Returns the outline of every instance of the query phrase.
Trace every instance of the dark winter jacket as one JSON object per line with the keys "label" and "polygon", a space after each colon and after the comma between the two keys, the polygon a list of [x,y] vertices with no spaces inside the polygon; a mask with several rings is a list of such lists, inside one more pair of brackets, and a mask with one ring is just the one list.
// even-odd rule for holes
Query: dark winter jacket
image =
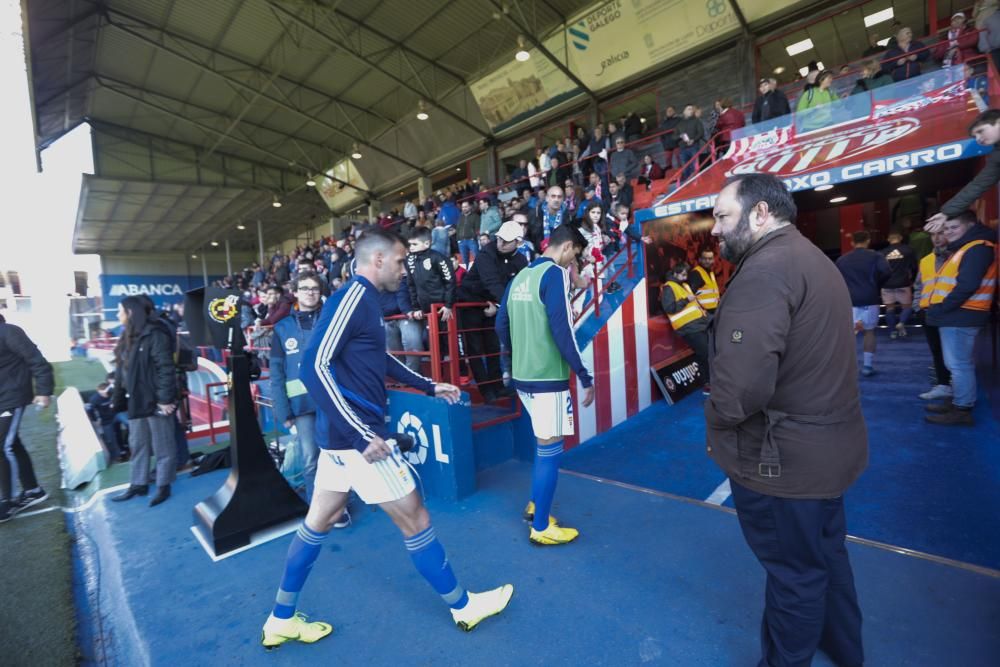
{"label": "dark winter jacket", "polygon": [[675,115],[671,117],[665,117],[658,127],[658,132],[665,133],[660,135],[660,140],[664,150],[669,151],[676,149],[678,147],[679,135],[676,131],[676,127],[681,120],[681,116]]}
{"label": "dark winter jacket", "polygon": [[129,351],[126,366],[116,369],[115,392],[115,410],[126,410],[130,419],[150,417],[156,413],[158,404],[172,404],[176,402],[178,390],[172,353],[173,344],[168,326],[159,319],[150,319]]}
{"label": "dark winter jacket", "polygon": [[873,250],[862,248],[857,248],[840,257],[836,262],[836,266],[842,275],[848,289],[852,305],[858,307],[877,305],[881,304],[881,288],[890,275],[891,270],[887,261],[884,256]]}
{"label": "dark winter jacket", "polygon": [[408,254],[406,258],[407,280],[409,288],[411,302],[425,312],[429,312],[432,303],[441,303],[450,308],[455,300],[455,278],[449,260],[430,248],[421,252]]}
{"label": "dark winter jacket", "polygon": [[880,251],[886,259],[890,268],[890,275],[881,287],[885,289],[896,289],[912,286],[916,276],[918,265],[917,259],[913,249],[906,244],[893,244]]}
{"label": "dark winter jacket", "polygon": [[[983,277],[991,264],[996,258],[996,248],[981,244],[967,250],[960,264],[955,287],[941,303],[931,305],[926,312],[926,323],[933,326],[944,327],[983,327],[989,322],[990,312],[964,309],[960,307],[979,289]],[[967,243],[976,240],[997,241],[997,232],[977,223],[962,238],[948,246],[949,253],[954,253]]]}
{"label": "dark winter jacket", "polygon": [[487,301],[499,304],[502,300],[508,284],[518,272],[528,265],[526,258],[520,253],[514,252],[506,255],[499,252],[495,240],[480,250],[471,268],[464,278],[458,292],[460,302],[478,302]]}
{"label": "dark winter jacket", "polygon": [[456,236],[458,241],[467,240],[474,240],[478,237],[480,226],[480,215],[476,212],[471,212],[467,215],[463,214],[459,216]]}
{"label": "dark winter jacket", "polygon": [[783,92],[779,90],[774,90],[760,96],[756,99],[754,109],[752,113],[752,123],[757,123],[787,115],[791,112],[789,103],[787,98]]}
{"label": "dark winter jacket", "polygon": [[54,391],[54,378],[52,368],[35,345],[20,327],[0,321],[0,412],[23,407],[31,403],[35,396],[51,396]]}
{"label": "dark winter jacket", "polygon": [[733,481],[758,493],[787,498],[835,498],[841,496],[865,469],[868,457],[867,432],[860,405],[854,334],[850,327],[851,305],[849,294],[837,271],[820,250],[790,224],[767,235],[752,246],[736,268],[721,299],[711,327],[712,396],[705,404],[708,454]]}
{"label": "dark winter jacket", "polygon": [[985,164],[979,172],[964,188],[941,207],[941,212],[950,217],[955,217],[972,206],[986,191],[1000,180],[1000,152],[995,145],[993,151],[986,158]]}
{"label": "dark winter jacket", "polygon": [[869,92],[878,88],[890,85],[894,83],[891,77],[885,73],[880,71],[871,77],[865,77],[859,78],[851,92],[852,95]]}
{"label": "dark winter jacket", "polygon": [[[919,76],[921,72],[921,62],[928,60],[930,53],[920,41],[911,41],[908,51],[903,51],[897,44],[888,49],[882,57],[882,68],[885,73],[891,75],[895,83]],[[907,58],[912,55],[916,55],[916,59],[912,61],[908,60],[902,65],[898,65],[899,60]]]}
{"label": "dark winter jacket", "polygon": [[688,138],[693,142],[690,146],[698,147],[704,143],[705,137],[705,128],[701,121],[696,117],[693,116],[689,118],[683,118],[676,127],[675,131],[678,137],[679,145],[681,148],[688,147],[688,143],[684,141],[682,135],[686,134]]}

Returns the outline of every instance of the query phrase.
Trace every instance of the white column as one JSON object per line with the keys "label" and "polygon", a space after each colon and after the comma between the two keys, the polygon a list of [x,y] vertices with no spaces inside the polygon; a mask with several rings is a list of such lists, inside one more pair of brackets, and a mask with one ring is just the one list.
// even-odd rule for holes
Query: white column
{"label": "white column", "polygon": [[262,228],[262,222],[258,217],[257,222],[257,228],[259,251],[259,262],[260,266],[266,270],[265,266],[263,233]]}
{"label": "white column", "polygon": [[225,249],[226,257],[227,275],[231,276],[233,273],[231,261],[230,244],[228,237],[225,241]]}
{"label": "white column", "polygon": [[208,278],[207,262],[205,252],[203,247],[200,254],[201,258],[202,268],[203,274],[204,286],[207,287],[209,283]]}

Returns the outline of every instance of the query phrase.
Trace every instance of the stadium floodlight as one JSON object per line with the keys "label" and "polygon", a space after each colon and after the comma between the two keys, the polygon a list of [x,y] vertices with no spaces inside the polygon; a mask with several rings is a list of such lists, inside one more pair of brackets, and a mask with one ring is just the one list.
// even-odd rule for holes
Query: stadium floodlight
{"label": "stadium floodlight", "polygon": [[889,20],[894,18],[894,11],[892,6],[864,17],[864,24],[867,29],[872,26]]}
{"label": "stadium floodlight", "polygon": [[794,56],[814,48],[814,44],[810,38],[805,39],[790,45],[786,46],[786,51],[789,56]]}

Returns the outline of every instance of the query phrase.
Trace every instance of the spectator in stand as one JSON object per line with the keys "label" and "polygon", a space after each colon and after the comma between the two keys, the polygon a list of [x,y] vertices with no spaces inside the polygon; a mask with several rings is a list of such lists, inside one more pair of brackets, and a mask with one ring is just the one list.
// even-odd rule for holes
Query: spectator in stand
{"label": "spectator in stand", "polygon": [[623,129],[627,143],[632,143],[639,140],[642,134],[642,122],[638,115],[633,111],[626,116],[623,125]]}
{"label": "spectator in stand", "polygon": [[[316,406],[300,380],[300,363],[302,354],[312,335],[322,307],[321,284],[320,277],[310,273],[302,273],[296,279],[293,288],[297,301],[296,308],[275,324],[272,343],[268,351],[271,395],[275,420],[294,434],[293,445],[303,462],[303,487],[300,492],[304,494],[307,500],[312,498],[319,452],[316,436]],[[346,519],[340,527],[349,526],[350,518],[348,514]]]}
{"label": "spectator in stand", "polygon": [[151,508],[170,498],[172,482],[176,479],[176,450],[173,425],[178,396],[172,348],[171,332],[163,320],[155,316],[146,303],[140,297],[128,296],[120,302],[117,313],[124,330],[115,349],[116,378],[114,393],[115,410],[124,409],[128,411],[131,458],[130,484],[127,490],[111,499],[120,502],[148,493],[150,456],[155,455],[157,493],[150,502]]}
{"label": "spectator in stand", "polygon": [[682,119],[677,125],[675,130],[678,135],[680,148],[680,162],[684,167],[682,179],[687,181],[695,172],[696,166],[693,159],[699,152],[705,140],[705,129],[701,122],[695,115],[695,105],[687,104],[684,109]]}
{"label": "spectator in stand", "polygon": [[527,165],[528,183],[532,189],[539,187],[540,183],[539,172],[538,168],[534,160],[528,160]]}
{"label": "spectator in stand", "polygon": [[264,283],[266,279],[266,274],[261,266],[256,262],[252,262],[251,267],[253,272],[251,284],[255,289]]}
{"label": "spectator in stand", "polygon": [[874,59],[869,59],[862,62],[862,77],[857,80],[855,85],[851,92],[852,95],[869,92],[878,88],[893,84],[892,78],[884,72],[879,62]]}
{"label": "spectator in stand", "polygon": [[579,187],[575,185],[572,179],[566,179],[564,187],[564,202],[563,204],[567,211],[575,211],[580,198]]}
{"label": "spectator in stand", "polygon": [[817,85],[817,80],[820,73],[819,67],[817,61],[810,61],[807,66],[807,72],[804,78],[803,94],[810,89]]}
{"label": "spectator in stand", "polygon": [[495,319],[498,304],[502,301],[507,286],[516,274],[527,266],[527,259],[517,251],[523,239],[522,223],[528,221],[522,214],[516,214],[521,220],[506,221],[497,234],[495,240],[483,248],[472,268],[466,275],[458,291],[458,299],[463,302],[489,302],[487,308],[464,308],[459,314],[465,348],[477,387],[486,402],[490,403],[502,397],[510,396],[513,392],[501,384],[500,347],[495,328]]}
{"label": "spectator in stand", "polygon": [[675,129],[680,122],[682,117],[677,116],[674,106],[667,106],[662,120],[657,130],[660,134],[660,142],[665,154],[664,161],[666,170],[679,168],[680,150],[678,133]]}
{"label": "spectator in stand", "polygon": [[404,205],[403,213],[403,217],[408,221],[412,221],[416,220],[418,212],[417,207],[414,201],[408,200]]}
{"label": "spectator in stand", "polygon": [[660,180],[664,178],[664,174],[663,170],[657,162],[653,158],[651,154],[648,153],[643,156],[643,160],[637,181],[639,184],[647,186],[647,190],[651,188],[652,181],[656,180]]}
{"label": "spectator in stand", "polygon": [[687,282],[690,267],[681,261],[670,270],[662,287],[660,297],[661,305],[673,329],[691,348],[696,362],[705,379],[703,394],[710,395],[709,352],[709,330],[710,319],[699,303],[695,294]]}
{"label": "spectator in stand", "polygon": [[609,195],[607,199],[608,210],[615,210],[616,205],[622,204],[620,189],[617,181],[611,181],[609,185]]}
{"label": "spectator in stand", "polygon": [[606,193],[607,173],[607,157],[610,146],[608,138],[604,136],[604,132],[601,125],[597,125],[594,129],[592,137],[586,151],[581,155],[581,159],[585,161],[585,170],[590,173],[596,173],[600,179]]}
{"label": "spectator in stand", "polygon": [[639,162],[634,152],[630,149],[626,148],[626,141],[623,136],[619,135],[615,139],[615,149],[610,155],[609,163],[610,173],[616,176],[623,173],[628,180],[637,177],[639,172]]}
{"label": "spectator in stand", "polygon": [[536,158],[539,168],[538,175],[539,187],[545,187],[549,184],[549,180],[551,173],[551,156],[549,155],[547,146],[544,146],[536,151]]}
{"label": "spectator in stand", "polygon": [[619,193],[618,198],[619,203],[624,205],[631,209],[634,198],[634,194],[631,185],[624,175],[620,173],[616,175],[616,181]]}
{"label": "spectator in stand", "polygon": [[472,201],[464,200],[461,205],[461,214],[457,226],[457,235],[459,252],[467,270],[477,255],[477,237],[480,227],[480,215],[472,209]]}
{"label": "spectator in stand", "polygon": [[409,252],[406,258],[407,282],[410,293],[410,300],[414,307],[412,314],[414,320],[422,320],[430,313],[432,304],[442,304],[440,311],[440,353],[442,358],[448,354],[447,323],[453,319],[453,305],[455,301],[455,279],[449,259],[431,249],[431,231],[422,228],[416,231],[408,242]]}
{"label": "spectator in stand", "polygon": [[[944,265],[950,256],[947,237],[941,231],[930,235],[934,250],[920,259],[918,273],[913,290],[914,312],[925,311],[930,305],[930,300],[936,291],[938,278]],[[924,323],[923,331],[932,355],[935,381],[930,390],[919,395],[922,400],[948,399],[952,397],[951,375],[944,361],[939,327]]]}
{"label": "spectator in stand", "polygon": [[951,16],[950,26],[940,41],[933,50],[933,55],[936,60],[941,61],[943,67],[949,67],[963,63],[977,56],[978,35],[975,29],[967,23],[966,15],[962,12],[957,12]]}
{"label": "spectator in stand", "polygon": [[989,96],[988,93],[988,82],[986,74],[977,74],[974,67],[971,63],[968,62],[963,65],[963,73],[966,87],[976,104],[978,109],[985,111],[988,107]]}
{"label": "spectator in stand", "polygon": [[278,285],[272,285],[268,287],[268,311],[261,323],[263,326],[272,327],[281,319],[287,316],[291,310],[294,304],[294,297]]}
{"label": "spectator in stand", "polygon": [[275,282],[280,285],[284,284],[290,280],[290,269],[287,257],[282,257],[275,261],[273,268]]}
{"label": "spectator in stand", "polygon": [[812,131],[827,127],[832,123],[834,107],[829,106],[838,99],[830,87],[834,77],[832,70],[825,70],[816,77],[816,85],[804,91],[797,102],[797,127],[802,131]]}
{"label": "spectator in stand", "polygon": [[875,32],[871,32],[868,36],[869,47],[862,52],[862,58],[870,58],[878,55],[886,51],[886,46],[881,45],[877,42],[881,41],[879,34]]}
{"label": "spectator in stand", "polygon": [[544,203],[532,209],[533,215],[529,219],[534,218],[529,225],[529,239],[535,248],[540,248],[544,240],[548,238],[553,230],[568,220],[567,208],[564,203],[564,191],[558,186],[552,186],[547,190]]}
{"label": "spectator in stand", "polygon": [[718,112],[718,120],[716,126],[716,148],[719,156],[724,154],[732,140],[732,131],[745,127],[746,123],[745,116],[743,112],[733,107],[731,98],[723,98],[715,102],[716,109]]}
{"label": "spectator in stand", "polygon": [[979,0],[975,5],[973,16],[975,27],[979,31],[978,48],[981,53],[989,54],[996,68],[1000,69],[1000,14],[996,0]]}
{"label": "spectator in stand", "polygon": [[435,225],[432,231],[432,237],[431,248],[436,252],[443,256],[450,257],[449,246],[449,230],[445,225],[445,220],[440,217],[435,220]]}
{"label": "spectator in stand", "polygon": [[[888,236],[889,245],[880,252],[887,260],[891,273],[881,288],[882,302],[885,306],[885,319],[890,331],[890,338],[905,337],[907,333],[905,326],[912,314],[912,287],[918,268],[916,256],[912,249],[904,242],[903,235],[899,229],[892,229]],[[897,305],[901,311],[897,320]]]}
{"label": "spectator in stand", "polygon": [[591,185],[589,185],[584,188],[584,197],[578,204],[574,217],[576,219],[582,218],[587,207],[592,200],[600,201],[600,197],[597,197],[595,188]]}
{"label": "spectator in stand", "polygon": [[575,142],[572,147],[571,161],[572,179],[576,185],[582,185],[584,176],[583,166],[581,162],[581,150]]}
{"label": "spectator in stand", "polygon": [[939,328],[944,362],[951,375],[953,391],[952,400],[939,404],[928,405],[926,420],[939,425],[974,425],[972,411],[977,398],[976,368],[974,351],[976,338],[990,320],[990,314],[995,298],[998,271],[996,253],[996,231],[979,223],[974,211],[965,211],[944,223],[943,233],[949,242],[948,251],[952,253],[938,276],[925,319],[928,324]]}
{"label": "spectator in stand", "polygon": [[929,60],[929,53],[921,42],[913,40],[912,30],[905,26],[900,28],[896,34],[896,44],[890,47],[882,57],[883,69],[886,73],[890,74],[895,82],[899,82],[919,76],[922,72],[920,63]]}
{"label": "spectator in stand", "polygon": [[863,362],[861,374],[865,376],[875,375],[874,356],[876,349],[875,330],[878,324],[881,299],[880,289],[891,274],[891,270],[884,256],[870,249],[871,237],[867,231],[857,231],[852,234],[852,250],[838,259],[835,264],[844,278],[851,298],[855,333],[863,332]]}
{"label": "spectator in stand", "polygon": [[502,221],[499,211],[496,206],[492,201],[489,195],[481,193],[478,197],[478,202],[480,214],[480,234],[487,234],[492,238],[501,225]]}
{"label": "spectator in stand", "polygon": [[778,89],[776,78],[762,78],[759,82],[758,87],[759,95],[756,100],[752,114],[752,123],[756,124],[790,114],[790,108],[788,100],[784,93]]}

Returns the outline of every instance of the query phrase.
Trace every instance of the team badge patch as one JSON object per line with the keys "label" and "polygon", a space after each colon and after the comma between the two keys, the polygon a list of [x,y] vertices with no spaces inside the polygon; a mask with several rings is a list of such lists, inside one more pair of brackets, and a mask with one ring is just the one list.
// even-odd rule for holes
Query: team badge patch
{"label": "team badge patch", "polygon": [[739,329],[732,330],[731,338],[731,342],[735,344],[740,344],[743,340],[743,331]]}
{"label": "team badge patch", "polygon": [[425,258],[423,261],[423,266],[424,270],[430,270],[432,266],[432,262],[430,258]]}
{"label": "team badge patch", "polygon": [[285,341],[284,347],[287,353],[293,353],[297,352],[298,342],[296,338],[290,338]]}

